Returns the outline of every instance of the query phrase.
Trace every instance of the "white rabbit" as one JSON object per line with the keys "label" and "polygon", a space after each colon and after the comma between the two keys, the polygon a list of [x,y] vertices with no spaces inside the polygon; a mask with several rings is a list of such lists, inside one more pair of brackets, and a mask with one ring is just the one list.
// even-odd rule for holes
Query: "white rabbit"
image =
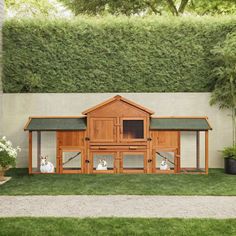
{"label": "white rabbit", "polygon": [[41,160],[40,171],[43,173],[54,173],[54,166],[51,162],[47,161],[47,155],[46,157],[42,157],[41,155]]}
{"label": "white rabbit", "polygon": [[107,170],[107,162],[104,160],[99,160],[99,163],[96,169],[97,170]]}
{"label": "white rabbit", "polygon": [[167,159],[165,158],[164,158],[161,163],[160,166],[160,170],[170,170],[170,168],[167,163]]}

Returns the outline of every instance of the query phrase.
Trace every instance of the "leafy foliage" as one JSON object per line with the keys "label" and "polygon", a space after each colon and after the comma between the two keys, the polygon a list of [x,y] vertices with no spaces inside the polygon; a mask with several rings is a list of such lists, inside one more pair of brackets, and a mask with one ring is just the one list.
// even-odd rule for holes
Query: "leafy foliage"
{"label": "leafy foliage", "polygon": [[49,21],[36,19],[32,20],[10,20],[5,22],[3,29],[4,58],[3,79],[4,92],[195,92],[209,91],[212,85],[209,79],[213,69],[211,49],[219,42],[223,41],[228,33],[236,30],[236,19],[226,17],[221,19],[210,17],[197,18],[191,17],[179,18],[173,17],[169,18],[155,17],[142,18],[136,17],[116,17],[90,18],[81,17],[71,21],[53,20]]}
{"label": "leafy foliage", "polygon": [[75,14],[75,15],[82,14],[99,15],[109,13],[114,15],[123,14],[128,16],[136,14],[143,15],[153,14],[160,15],[173,15],[177,16],[183,14],[183,13],[203,15],[208,14],[234,14],[236,11],[236,7],[235,0],[209,0],[211,1],[203,0],[118,0],[88,0],[60,0],[64,4],[70,8]]}
{"label": "leafy foliage", "polygon": [[222,152],[224,157],[226,158],[230,157],[236,159],[236,146],[232,146],[230,147],[225,147],[223,151]]}
{"label": "leafy foliage", "polygon": [[61,16],[66,9],[60,4],[55,0],[26,0],[5,0],[5,12],[6,17],[34,17],[38,16],[45,17],[57,17]]}
{"label": "leafy foliage", "polygon": [[186,6],[186,11],[191,11],[196,13],[200,15],[210,14],[212,15],[223,14],[221,15],[230,14],[235,14],[236,12],[236,4],[235,0],[209,0],[211,1],[203,0],[191,0],[187,7]]}
{"label": "leafy foliage", "polygon": [[5,168],[7,168],[11,166],[15,167],[16,161],[17,151],[21,150],[20,149],[19,147],[15,148],[12,147],[12,143],[6,139],[5,135],[4,137],[0,138],[0,169]]}
{"label": "leafy foliage", "polygon": [[225,41],[216,45],[212,51],[213,52],[214,60],[217,63],[215,68],[213,70],[213,77],[215,80],[215,85],[214,90],[212,94],[210,104],[218,104],[220,108],[230,108],[232,111],[233,135],[233,144],[236,145],[236,32],[232,33],[227,35]]}

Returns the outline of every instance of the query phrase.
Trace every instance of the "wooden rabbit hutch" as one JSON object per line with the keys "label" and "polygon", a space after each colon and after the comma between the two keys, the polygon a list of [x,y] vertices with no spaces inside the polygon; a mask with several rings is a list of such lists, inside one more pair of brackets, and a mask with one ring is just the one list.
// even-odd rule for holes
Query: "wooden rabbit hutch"
{"label": "wooden rabbit hutch", "polygon": [[[52,152],[50,161],[54,162],[55,172],[59,174],[66,173],[81,173],[85,174],[102,173],[202,173],[208,174],[208,132],[211,128],[206,117],[154,117],[152,111],[125,98],[118,95],[102,103],[83,112],[83,116],[77,117],[30,117],[25,127],[29,134],[29,173],[40,173],[40,157]],[[194,132],[196,139],[196,156],[194,161],[195,165],[188,168],[183,168],[181,162],[181,137],[180,132]],[[204,161],[200,160],[200,133],[205,133],[204,137]],[[48,131],[52,135],[43,144],[42,140]],[[44,146],[52,143],[52,147],[45,149]],[[104,164],[104,168],[97,168]],[[166,165],[163,171],[163,163]],[[54,136],[55,141],[51,142]]]}

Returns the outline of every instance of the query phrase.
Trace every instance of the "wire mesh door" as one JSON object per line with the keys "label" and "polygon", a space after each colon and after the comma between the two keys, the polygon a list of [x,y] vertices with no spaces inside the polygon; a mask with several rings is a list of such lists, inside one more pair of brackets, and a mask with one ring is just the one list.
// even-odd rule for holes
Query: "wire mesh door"
{"label": "wire mesh door", "polygon": [[155,150],[155,159],[154,163],[156,172],[171,172],[169,173],[174,172],[172,173],[176,172],[177,166],[176,151],[175,149],[169,150]]}
{"label": "wire mesh door", "polygon": [[82,171],[82,154],[81,150],[63,150],[62,153],[61,164],[61,168],[63,173],[81,173]]}

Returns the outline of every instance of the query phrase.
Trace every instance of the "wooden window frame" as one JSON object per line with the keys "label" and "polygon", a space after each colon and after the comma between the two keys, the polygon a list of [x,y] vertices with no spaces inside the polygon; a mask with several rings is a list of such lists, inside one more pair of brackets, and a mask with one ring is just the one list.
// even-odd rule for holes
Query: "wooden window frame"
{"label": "wooden window frame", "polygon": [[[145,117],[121,117],[120,120],[120,141],[123,142],[132,142],[136,141],[140,142],[147,141],[147,121]],[[136,120],[142,120],[143,122],[143,133],[144,137],[143,138],[133,139],[127,139],[123,138],[123,121],[125,121],[126,120],[131,120],[129,121]]]}
{"label": "wooden window frame", "polygon": [[[146,173],[147,171],[147,151],[145,150],[141,151],[127,151],[121,152],[121,159],[120,172],[123,173]],[[143,170],[133,168],[133,169],[124,168],[124,156],[127,155],[140,155],[140,154],[144,156],[143,161]]]}

